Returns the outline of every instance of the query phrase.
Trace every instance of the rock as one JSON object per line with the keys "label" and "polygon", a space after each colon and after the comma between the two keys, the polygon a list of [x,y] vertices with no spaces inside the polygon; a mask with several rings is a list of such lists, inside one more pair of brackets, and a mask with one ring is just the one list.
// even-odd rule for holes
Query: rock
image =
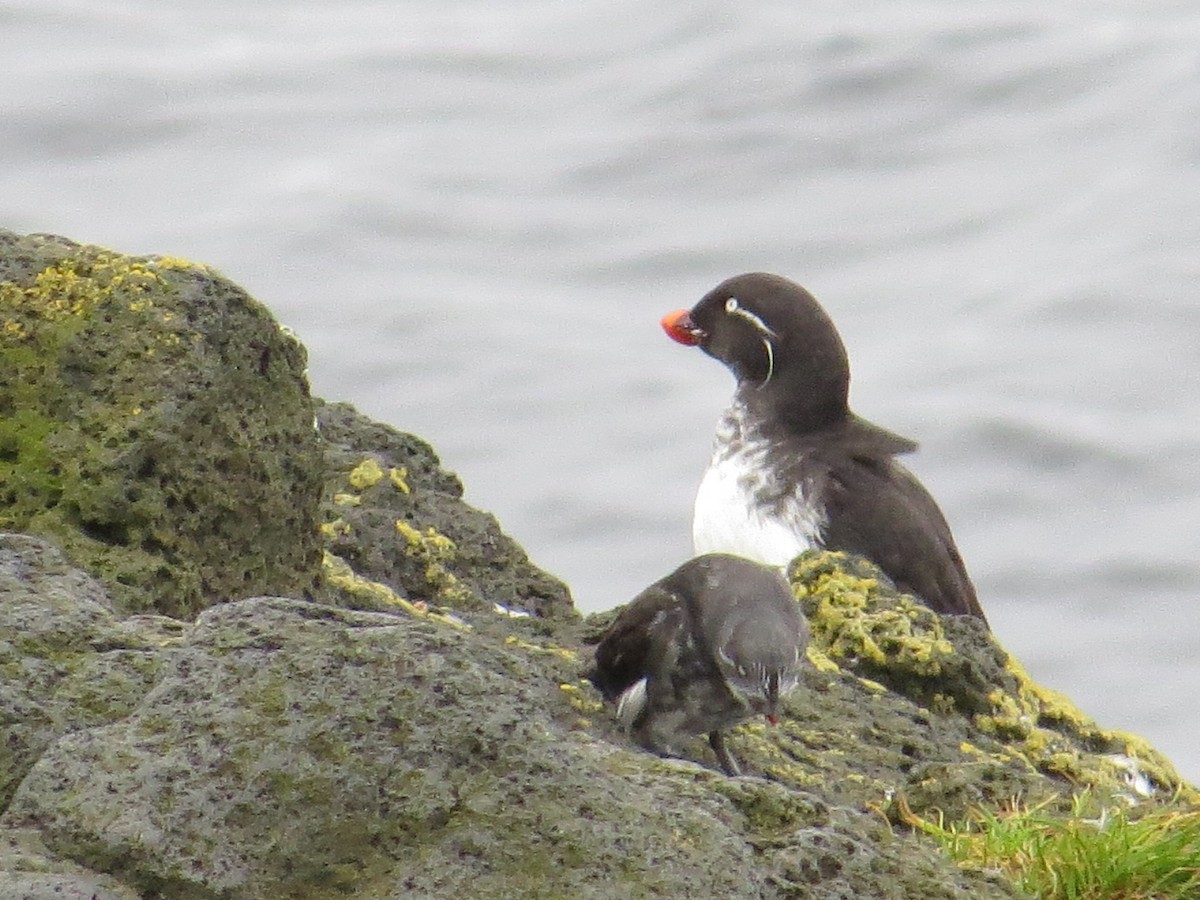
{"label": "rock", "polygon": [[788,573],[814,633],[809,655],[818,664],[808,683],[823,696],[820,704],[789,700],[789,721],[770,756],[783,752],[782,771],[799,762],[798,780],[816,775],[833,785],[841,801],[868,803],[882,794],[899,795],[922,812],[936,811],[955,821],[981,805],[996,809],[1017,796],[1031,805],[1041,802],[1067,812],[1072,792],[1085,785],[1098,796],[1132,804],[1154,797],[1164,799],[1179,791],[1194,794],[1167,759],[1135,735],[1102,728],[1063,696],[1036,685],[979,621],[966,617],[941,617],[910,596],[898,593],[879,569],[862,558],[840,553],[808,552],[793,562]]}
{"label": "rock", "polygon": [[0,897],[24,900],[139,900],[139,894],[113,877],[90,872],[77,864],[54,857],[42,844],[39,832],[33,829],[7,829],[0,837]]}
{"label": "rock", "polygon": [[81,730],[54,743],[24,780],[0,827],[39,830],[47,847],[60,858],[115,877],[140,892],[176,898],[320,896],[427,897],[799,896],[1008,897],[1014,894],[981,876],[959,872],[931,845],[891,831],[872,813],[831,808],[814,794],[758,779],[730,779],[690,763],[662,760],[590,735],[561,685],[577,671],[574,656],[404,615],[350,611],[296,600],[263,598],[221,605],[202,613],[158,682],[126,720],[106,727]]}
{"label": "rock", "polygon": [[[457,477],[443,470],[436,455],[426,442],[361,416],[347,403],[318,405],[317,418],[325,452],[326,476],[323,510],[327,550],[349,566],[358,578],[382,585],[411,601],[468,612],[493,612],[497,604],[510,612],[525,612],[539,618],[574,620],[578,617],[565,584],[532,565],[522,548],[502,532],[494,517],[471,507],[462,500],[463,489]],[[333,601],[357,607],[388,608],[388,601],[372,602],[372,591],[338,590],[345,583],[327,568]]]}
{"label": "rock", "polygon": [[182,634],[182,624],[172,619],[142,616],[124,622],[115,617],[103,587],[88,575],[70,566],[60,552],[46,541],[24,535],[0,534],[0,697],[0,806],[6,803],[31,766],[59,736],[88,727],[112,723],[127,716],[150,688],[166,660],[165,650]]}
{"label": "rock", "polygon": [[0,529],[47,535],[106,586],[118,609],[189,617],[214,602],[272,591],[304,595],[315,588],[320,568],[317,504],[321,487],[321,458],[304,369],[305,351],[256,301],[214,271],[172,258],[132,257],[50,236],[20,236],[0,230],[0,467]]}
{"label": "rock", "polygon": [[[615,738],[596,696],[578,681],[585,656],[576,648],[531,639],[519,630],[524,620],[495,616],[508,634],[402,612],[372,613],[283,598],[250,599],[211,607],[186,629],[163,617],[114,620],[90,579],[69,569],[42,541],[9,538],[6,558],[29,586],[16,606],[28,647],[55,633],[57,646],[79,648],[57,664],[68,672],[88,672],[89,650],[158,655],[135,691],[111,678],[96,687],[114,699],[109,713],[95,719],[96,699],[66,703],[56,741],[43,740],[0,822],[6,834],[35,834],[44,845],[54,885],[88,871],[141,893],[182,898],[267,898],[293,894],[361,896],[690,896],[704,891],[728,897],[838,896],[1009,897],[1012,891],[979,874],[960,872],[931,844],[891,831],[877,814],[820,797],[818,779],[803,787],[749,778],[732,780],[693,763],[655,758]],[[39,595],[54,599],[44,619],[22,611]],[[760,767],[772,764],[752,734],[741,736]]]}

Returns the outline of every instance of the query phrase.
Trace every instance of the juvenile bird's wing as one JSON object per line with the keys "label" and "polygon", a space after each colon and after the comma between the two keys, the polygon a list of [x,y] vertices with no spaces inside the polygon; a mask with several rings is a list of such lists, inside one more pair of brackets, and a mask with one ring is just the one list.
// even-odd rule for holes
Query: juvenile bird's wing
{"label": "juvenile bird's wing", "polygon": [[642,592],[624,608],[597,647],[595,653],[595,668],[590,678],[609,702],[617,700],[623,692],[651,673],[651,668],[661,666],[677,631],[685,624],[679,596],[657,583]]}

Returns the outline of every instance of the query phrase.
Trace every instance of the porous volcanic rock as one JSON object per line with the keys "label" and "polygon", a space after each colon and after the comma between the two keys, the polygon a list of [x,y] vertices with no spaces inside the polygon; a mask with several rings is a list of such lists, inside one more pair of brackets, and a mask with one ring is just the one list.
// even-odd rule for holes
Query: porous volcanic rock
{"label": "porous volcanic rock", "polygon": [[169,257],[134,257],[52,236],[0,234],[0,529],[47,535],[107,587],[118,609],[189,617],[214,602],[268,592],[308,595],[319,581],[321,554],[317,509],[322,483],[322,460],[305,373],[305,351],[258,302],[212,269]]}
{"label": "porous volcanic rock", "polygon": [[498,606],[512,613],[528,613],[537,618],[575,621],[578,617],[565,584],[533,565],[522,548],[501,530],[496,518],[465,503],[460,479],[443,469],[437,456],[426,442],[363,416],[347,403],[318,403],[317,415],[326,469],[322,528],[333,562],[347,565],[358,582],[342,577],[326,563],[332,601],[358,607],[388,608],[388,598],[376,591],[358,589],[366,582],[385,586],[408,600],[469,613],[493,612]]}
{"label": "porous volcanic rock", "polygon": [[[105,878],[144,897],[198,898],[355,897],[631,897],[712,895],[726,897],[1012,897],[1012,891],[989,875],[958,870],[934,847],[864,808],[829,804],[818,785],[802,789],[758,777],[732,779],[692,762],[658,759],[594,729],[587,714],[599,701],[577,683],[583,657],[577,649],[405,612],[373,613],[284,598],[256,598],[212,606],[163,649],[155,684],[119,720],[76,727],[42,750],[0,818],[5,834],[38,838],[40,870],[56,879]],[[88,604],[95,587],[77,575],[81,610],[67,627],[84,643],[107,618]],[[31,577],[50,556],[34,543],[20,557]],[[32,858],[13,851],[0,878],[15,878]],[[142,618],[147,645],[160,633]]]}

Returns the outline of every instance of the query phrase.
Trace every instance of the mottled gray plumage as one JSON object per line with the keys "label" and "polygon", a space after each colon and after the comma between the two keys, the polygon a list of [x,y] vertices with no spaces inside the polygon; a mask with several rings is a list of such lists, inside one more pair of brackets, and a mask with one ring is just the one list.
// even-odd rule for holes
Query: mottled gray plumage
{"label": "mottled gray plumage", "polygon": [[679,741],[706,733],[723,770],[730,775],[740,774],[739,766],[725,746],[722,731],[760,713],[775,721],[779,699],[795,687],[810,633],[787,583],[777,569],[727,554],[708,554],[691,560],[641,593],[620,614],[598,646],[592,681],[608,700],[617,704],[618,717],[639,745],[662,756],[676,756]]}

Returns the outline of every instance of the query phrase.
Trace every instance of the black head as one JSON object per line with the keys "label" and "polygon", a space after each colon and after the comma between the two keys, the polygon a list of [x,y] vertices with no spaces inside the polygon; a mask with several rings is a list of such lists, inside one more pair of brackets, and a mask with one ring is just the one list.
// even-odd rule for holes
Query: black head
{"label": "black head", "polygon": [[728,279],[706,294],[691,310],[668,314],[661,323],[669,336],[683,344],[695,345],[727,365],[737,379],[740,387],[755,387],[756,401],[767,403],[789,417],[802,416],[808,424],[824,423],[846,415],[849,384],[849,366],[846,351],[834,325],[819,303],[801,286],[779,276],[763,273],[749,273]]}

